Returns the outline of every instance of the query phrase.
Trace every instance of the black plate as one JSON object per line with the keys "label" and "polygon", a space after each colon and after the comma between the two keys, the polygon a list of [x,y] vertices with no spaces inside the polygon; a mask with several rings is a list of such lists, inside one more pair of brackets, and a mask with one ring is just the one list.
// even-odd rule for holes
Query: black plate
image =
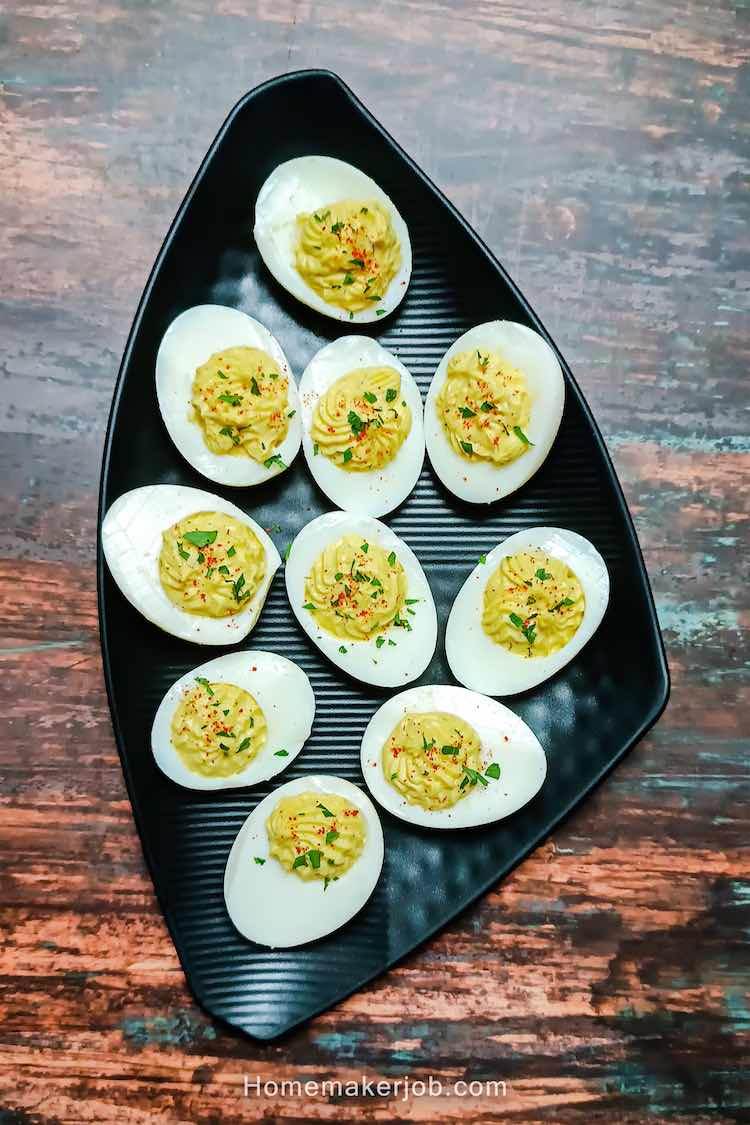
{"label": "black plate", "polygon": [[[214,794],[188,793],[169,782],[153,764],[149,741],[150,724],[163,694],[177,677],[224,650],[199,648],[166,635],[140,617],[118,592],[98,552],[99,604],[104,667],[117,744],[148,866],[181,962],[194,995],[209,1012],[259,1038],[271,1038],[333,1004],[396,962],[507,873],[559,823],[657,719],[668,699],[668,673],[648,581],[628,510],[598,429],[563,359],[568,398],[559,437],[543,469],[518,493],[487,510],[462,504],[441,488],[426,463],[414,494],[388,522],[418,554],[432,587],[441,625],[437,652],[418,683],[452,682],[443,647],[444,628],[453,599],[479,556],[512,532],[540,523],[571,528],[589,538],[607,560],[612,592],[608,611],[595,637],[567,668],[547,683],[510,701],[546,747],[550,772],[540,794],[522,811],[494,826],[445,835],[417,829],[382,813],[387,852],[382,877],[369,903],[351,923],[328,938],[298,950],[273,952],[244,941],[230,924],[223,901],[223,873],[230,847],[244,819],[273,785]],[[333,73],[308,70],[272,80],[248,94],[234,108],[205,158],[162,247],[136,314],[117,381],[103,461],[99,517],[122,492],[147,483],[182,483],[221,492],[185,464],[164,430],[155,398],[154,363],[161,336],[176,314],[197,303],[212,302],[238,307],[258,318],[278,337],[297,376],[317,349],[347,328],[305,309],[274,282],[261,261],[252,237],[253,205],[259,188],[276,164],[295,156],[322,153],[348,160],[370,174],[395,201],[411,231],[415,268],[408,294],[394,315],[368,329],[412,371],[424,394],[439,358],[456,337],[474,324],[499,317],[520,321],[547,335],[522,296],[475,233]],[[365,725],[385,694],[356,683],[325,661],[295,623],[279,573],[248,645],[282,653],[300,664],[312,679],[318,707],[313,734],[302,753],[276,784],[311,771],[336,773],[360,785],[359,744]],[[262,488],[223,491],[271,532],[281,552],[302,525],[332,507],[312,482],[300,454],[292,469]]]}

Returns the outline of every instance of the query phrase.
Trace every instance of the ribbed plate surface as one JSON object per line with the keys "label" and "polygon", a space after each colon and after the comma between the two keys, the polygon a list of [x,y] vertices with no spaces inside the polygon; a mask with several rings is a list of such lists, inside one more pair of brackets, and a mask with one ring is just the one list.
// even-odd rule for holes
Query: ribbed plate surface
{"label": "ribbed plate surface", "polygon": [[[382,816],[387,848],[383,875],[368,906],[345,929],[311,946],[289,952],[272,952],[250,945],[235,932],[225,912],[221,880],[230,846],[246,815],[271,789],[192,795],[171,784],[151,762],[149,728],[161,696],[176,678],[222,649],[209,652],[171,638],[143,620],[116,590],[99,555],[100,618],[105,671],[117,741],[139,831],[159,898],[190,986],[206,1009],[257,1037],[270,1038],[337,1001],[407,953],[519,862],[593,786],[658,717],[668,698],[668,677],[651,596],[630,518],[598,432],[567,369],[567,404],[560,434],[546,465],[521,492],[489,510],[470,508],[443,491],[426,464],[415,492],[389,522],[419,556],[432,586],[441,628],[436,655],[419,683],[451,681],[441,640],[450,605],[478,556],[508,534],[538,523],[570,527],[591,539],[607,561],[613,586],[610,609],[592,642],[561,675],[511,702],[548,750],[549,775],[540,795],[521,812],[496,826],[440,836]],[[477,322],[504,317],[542,328],[525,302],[471,230],[377,124],[337,77],[324,72],[302,72],[272,81],[246,96],[231,113],[193,183],[155,265],[133,325],[115,393],[103,466],[101,510],[127,489],[150,483],[181,483],[222,491],[196,475],[174,449],[160,421],[154,390],[154,362],[161,335],[175,316],[190,305],[213,301],[241,308],[265,323],[279,339],[297,376],[318,347],[342,333],[342,326],[305,310],[273,282],[260,260],[252,239],[253,204],[259,187],[277,162],[314,152],[340,157],[364,169],[391,195],[412,230],[414,278],[399,311],[371,332],[412,370],[424,394],[441,355],[457,335]],[[249,644],[281,652],[305,668],[316,692],[318,712],[312,739],[280,782],[310,771],[334,772],[360,785],[359,745],[364,726],[385,695],[351,681],[319,655],[292,618],[279,573]],[[281,552],[302,525],[331,507],[311,482],[301,454],[292,470],[256,490],[225,490],[228,495],[270,531]]]}

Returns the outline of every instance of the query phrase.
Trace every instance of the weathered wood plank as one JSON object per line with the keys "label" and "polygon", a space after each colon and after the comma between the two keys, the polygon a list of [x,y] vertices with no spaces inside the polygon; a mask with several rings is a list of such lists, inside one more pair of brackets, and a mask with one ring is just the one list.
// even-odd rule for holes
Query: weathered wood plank
{"label": "weathered wood plank", "polygon": [[[0,1084],[3,1121],[35,1123],[351,1120],[403,1121],[644,1122],[742,1120],[750,1042],[747,746],[748,523],[748,24],[741,4],[707,2],[519,3],[385,0],[378,5],[183,0],[154,5],[53,0],[48,4],[11,3],[0,16],[0,143],[3,153],[0,237],[3,357],[0,369],[0,618],[0,856]],[[113,382],[133,310],[165,230],[223,115],[244,90],[273,74],[309,64],[339,71],[494,248],[563,348],[606,435],[638,526],[670,652],[674,701],[659,726],[554,838],[496,891],[392,973],[278,1044],[254,1045],[211,1022],[189,996],[143,865],[109,725],[98,647],[93,564],[99,463]],[[366,1098],[356,1101],[289,1095],[241,1096],[243,1074],[271,1079],[425,1076],[505,1079],[507,1098]]]}

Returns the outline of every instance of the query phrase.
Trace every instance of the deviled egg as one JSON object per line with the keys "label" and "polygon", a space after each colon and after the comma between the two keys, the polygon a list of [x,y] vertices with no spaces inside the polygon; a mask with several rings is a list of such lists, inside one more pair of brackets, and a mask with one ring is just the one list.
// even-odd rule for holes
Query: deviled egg
{"label": "deviled egg", "polygon": [[256,201],[254,235],[261,257],[276,280],[296,298],[324,315],[340,320],[370,323],[391,312],[403,298],[411,275],[412,257],[408,230],[395,205],[375,181],[354,166],[340,160],[324,156],[306,156],[287,161],[276,167],[261,188]]}
{"label": "deviled egg", "polygon": [[497,701],[459,687],[443,685],[413,687],[392,697],[375,712],[366,729],[361,743],[361,767],[367,785],[376,801],[389,812],[415,825],[438,828],[463,828],[492,823],[520,809],[538,793],[546,775],[546,756],[537,738],[523,720]]}
{"label": "deviled egg", "polygon": [[403,364],[375,340],[361,336],[345,336],[326,345],[311,359],[300,380],[300,392],[304,455],[314,480],[331,501],[343,510],[378,517],[395,509],[412,491],[421,472],[425,450],[422,400],[416,382]]}
{"label": "deviled egg", "polygon": [[465,582],[453,604],[446,629],[446,654],[453,676],[466,687],[495,696],[507,696],[533,688],[566,666],[592,637],[603,617],[609,600],[609,576],[602,556],[588,540],[573,531],[539,526],[511,535],[480,560]]}
{"label": "deviled egg", "polygon": [[288,948],[321,938],[344,925],[364,906],[377,884],[384,858],[383,834],[377,812],[365,792],[349,782],[334,776],[307,775],[281,786],[261,801],[247,818],[232,847],[225,872],[224,893],[229,916],[240,933],[249,940],[274,948]]}
{"label": "deviled egg", "polygon": [[442,357],[429,388],[425,410],[425,433],[427,450],[433,469],[446,488],[465,501],[488,504],[517,490],[541,467],[553,444],[561,422],[564,404],[564,379],[555,352],[539,334],[523,325],[508,321],[493,321],[476,326],[460,336]]}
{"label": "deviled egg", "polygon": [[314,643],[334,664],[363,682],[382,687],[400,686],[420,676],[431,660],[437,640],[437,617],[430,587],[416,556],[406,544],[385,525],[369,517],[335,511],[316,518],[302,529],[292,543],[285,570],[287,592],[293,612]]}
{"label": "deviled egg", "polygon": [[282,560],[268,534],[243,511],[225,499],[202,490],[176,485],[149,485],[123,494],[109,507],[102,524],[102,548],[110,571],[121,592],[141,614],[154,624],[177,637],[200,644],[232,644],[243,639],[256,623],[273,577]]}
{"label": "deviled egg", "polygon": [[281,772],[295,759],[310,734],[315,713],[315,697],[306,672],[285,657],[262,650],[243,650],[225,654],[190,671],[170,686],[157,711],[151,731],[151,744],[157,766],[173,781],[190,789],[211,790],[259,784]]}
{"label": "deviled egg", "polygon": [[231,486],[249,486],[261,483],[287,469],[300,449],[301,431],[298,393],[294,377],[279,342],[261,323],[239,310],[219,305],[202,305],[187,309],[172,322],[162,338],[156,361],[156,388],[159,407],[166,428],[176,447],[192,467],[212,481]]}

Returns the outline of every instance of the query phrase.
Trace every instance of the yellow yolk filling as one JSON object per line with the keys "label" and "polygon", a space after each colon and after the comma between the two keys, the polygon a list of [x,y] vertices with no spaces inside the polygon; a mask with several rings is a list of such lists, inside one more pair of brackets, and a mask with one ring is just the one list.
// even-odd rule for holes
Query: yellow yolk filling
{"label": "yellow yolk filling", "polygon": [[160,581],[167,596],[175,605],[189,613],[216,618],[230,616],[241,612],[256,593],[266,574],[265,550],[252,529],[233,516],[214,512],[199,512],[180,520],[163,533],[159,564]]}
{"label": "yellow yolk filling", "polygon": [[582,622],[585,608],[585,597],[577,576],[565,563],[541,552],[521,552],[504,558],[487,583],[484,595],[482,625],[485,632],[492,640],[514,654],[525,657],[541,657],[551,655],[563,648],[574,636]]}
{"label": "yellow yolk filling", "polygon": [[408,435],[411,424],[411,411],[401,398],[401,376],[397,370],[387,367],[366,367],[353,370],[338,379],[319,400],[315,409],[311,431],[314,449],[327,457],[342,469],[353,472],[379,470],[393,459]]}
{"label": "yellow yolk filling", "polygon": [[253,760],[265,744],[267,733],[266,721],[261,709],[251,694],[239,687],[232,684],[201,679],[181,700],[173,715],[171,726],[172,743],[186,767],[192,772],[207,777],[228,777],[240,772]]}
{"label": "yellow yolk filling", "polygon": [[295,261],[297,270],[309,286],[328,303],[354,313],[373,307],[377,308],[401,264],[400,245],[388,213],[377,201],[345,199],[326,205],[311,213],[297,215],[298,238]]}
{"label": "yellow yolk filling", "polygon": [[476,350],[457,354],[449,361],[445,380],[436,400],[437,412],[445,432],[454,450],[468,461],[487,461],[496,465],[507,464],[524,454],[530,446],[526,430],[530,416],[531,402],[524,376],[495,353],[483,353]]}
{"label": "yellow yolk filling", "polygon": [[481,770],[481,742],[477,733],[469,723],[452,714],[440,712],[408,713],[392,731],[382,749],[382,766],[386,779],[408,802],[432,811],[454,806],[470,789],[473,773]]}
{"label": "yellow yolk filling", "polygon": [[307,881],[315,879],[334,881],[349,871],[363,851],[366,835],[366,826],[360,810],[339,795],[305,792],[280,799],[266,821],[270,855],[287,870]]}
{"label": "yellow yolk filling", "polygon": [[411,626],[404,614],[407,590],[406,575],[394,552],[390,552],[353,534],[349,534],[325,548],[315,561],[305,583],[305,608],[312,614],[317,624],[338,638],[352,640],[366,640],[395,626],[410,630]]}
{"label": "yellow yolk filling", "polygon": [[207,448],[215,454],[246,456],[260,463],[267,461],[287,435],[289,424],[288,377],[280,373],[277,363],[265,352],[254,347],[239,346],[227,348],[210,356],[208,360],[196,369],[192,387],[191,418],[199,424]]}

